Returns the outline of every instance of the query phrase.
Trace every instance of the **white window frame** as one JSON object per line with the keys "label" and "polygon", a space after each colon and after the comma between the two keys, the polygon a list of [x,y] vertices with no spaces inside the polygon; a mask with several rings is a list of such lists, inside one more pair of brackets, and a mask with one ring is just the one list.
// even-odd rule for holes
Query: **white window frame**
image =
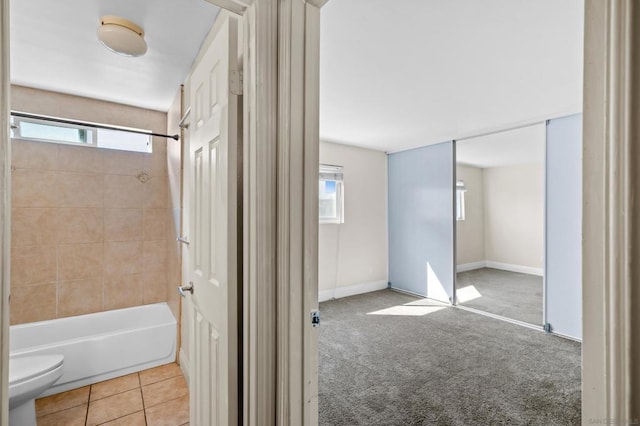
{"label": "white window frame", "polygon": [[319,182],[325,181],[334,181],[336,184],[336,217],[319,217],[319,224],[340,224],[344,223],[344,189],[343,166],[328,165],[322,164],[320,165]]}
{"label": "white window frame", "polygon": [[465,194],[467,190],[464,181],[456,181],[456,221],[464,221],[466,213],[465,202]]}

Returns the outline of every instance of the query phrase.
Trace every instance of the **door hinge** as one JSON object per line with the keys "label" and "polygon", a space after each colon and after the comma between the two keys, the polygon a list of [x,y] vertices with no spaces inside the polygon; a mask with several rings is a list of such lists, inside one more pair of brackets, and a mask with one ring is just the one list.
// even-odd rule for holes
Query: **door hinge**
{"label": "door hinge", "polygon": [[230,80],[230,90],[232,94],[237,95],[243,95],[243,70],[238,71],[231,71]]}
{"label": "door hinge", "polygon": [[551,333],[552,329],[552,328],[550,323],[545,323],[543,327],[544,327],[544,331],[547,333]]}
{"label": "door hinge", "polygon": [[312,327],[318,327],[320,324],[320,311],[316,310],[311,312],[311,321]]}

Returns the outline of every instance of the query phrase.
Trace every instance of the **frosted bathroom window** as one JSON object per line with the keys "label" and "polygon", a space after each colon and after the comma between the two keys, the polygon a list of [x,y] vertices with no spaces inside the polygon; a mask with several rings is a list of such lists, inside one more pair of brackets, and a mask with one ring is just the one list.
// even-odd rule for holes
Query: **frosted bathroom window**
{"label": "frosted bathroom window", "polygon": [[142,134],[124,132],[104,129],[97,129],[97,146],[100,148],[123,150],[141,152],[151,152],[151,136]]}
{"label": "frosted bathroom window", "polygon": [[51,142],[57,142],[79,144],[92,144],[93,139],[93,135],[90,129],[62,124],[54,124],[40,121],[20,119],[13,126],[17,126],[14,133],[16,137],[32,140]]}
{"label": "frosted bathroom window", "polygon": [[76,124],[59,123],[51,120],[47,117],[39,118],[26,118],[18,116],[11,116],[11,137],[13,138],[43,142],[79,145],[101,148],[148,153],[152,152],[152,138],[149,134],[133,133],[126,130],[148,132],[148,130],[126,128],[122,130],[100,129],[89,125],[85,126]]}
{"label": "frosted bathroom window", "polygon": [[338,166],[320,165],[319,194],[319,217],[320,223],[328,223],[337,224],[344,223],[344,199],[342,166]]}

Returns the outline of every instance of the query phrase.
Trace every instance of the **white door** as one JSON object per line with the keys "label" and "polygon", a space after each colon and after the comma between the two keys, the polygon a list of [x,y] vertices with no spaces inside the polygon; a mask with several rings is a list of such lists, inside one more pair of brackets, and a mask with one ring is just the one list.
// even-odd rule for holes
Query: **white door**
{"label": "white door", "polygon": [[240,243],[239,234],[238,182],[241,171],[239,166],[238,115],[239,97],[230,92],[230,77],[238,73],[237,48],[237,19],[220,15],[214,26],[214,37],[209,45],[205,47],[191,75],[188,85],[191,112],[189,134],[189,158],[185,165],[188,177],[187,230],[190,241],[188,248],[188,266],[183,278],[193,286],[193,293],[186,299],[189,333],[190,424],[197,426],[237,425],[239,399],[238,392],[238,344],[239,286],[238,248]]}

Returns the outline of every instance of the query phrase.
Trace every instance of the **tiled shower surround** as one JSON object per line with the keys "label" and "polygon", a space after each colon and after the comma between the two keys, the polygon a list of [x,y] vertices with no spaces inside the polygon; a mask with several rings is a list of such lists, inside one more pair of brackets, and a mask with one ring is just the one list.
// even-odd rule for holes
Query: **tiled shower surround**
{"label": "tiled shower surround", "polygon": [[[149,154],[40,142],[13,140],[12,145],[12,240],[11,323],[17,324],[96,312],[168,300],[178,271],[175,241],[176,235],[167,168],[167,143],[165,139],[153,137],[153,153]],[[12,91],[12,105],[15,110],[166,132],[167,117],[165,113],[32,89],[14,87]]]}

